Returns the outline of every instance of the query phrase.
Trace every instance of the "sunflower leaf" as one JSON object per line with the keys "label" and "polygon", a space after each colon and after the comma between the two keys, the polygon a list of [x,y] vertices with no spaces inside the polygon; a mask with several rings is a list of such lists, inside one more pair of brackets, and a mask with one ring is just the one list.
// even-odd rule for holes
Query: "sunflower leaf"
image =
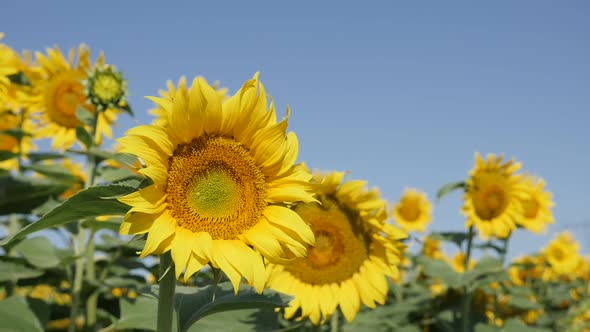
{"label": "sunflower leaf", "polygon": [[45,160],[52,159],[61,159],[65,157],[63,154],[57,153],[53,153],[47,152],[49,153],[41,152],[35,152],[27,154],[27,157],[34,163]]}
{"label": "sunflower leaf", "polygon": [[91,127],[93,126],[94,118],[93,114],[91,113],[87,110],[82,107],[78,107],[76,110],[76,117],[84,124]]}
{"label": "sunflower leaf", "polygon": [[63,166],[55,164],[31,164],[33,165],[23,166],[23,169],[26,170],[34,171],[38,173],[54,179],[68,184],[72,184],[78,182],[79,180],[76,176],[71,173],[70,170]]}
{"label": "sunflower leaf", "polygon": [[88,132],[84,127],[80,125],[76,127],[76,136],[78,140],[82,143],[88,148],[92,146],[93,144],[93,140],[91,136]]}
{"label": "sunflower leaf", "polygon": [[60,259],[55,248],[47,238],[43,237],[33,237],[35,238],[26,239],[15,245],[13,249],[18,252],[32,265],[41,268],[47,268],[54,267],[60,264]]}
{"label": "sunflower leaf", "polygon": [[455,182],[449,183],[441,187],[437,192],[436,197],[437,201],[449,193],[458,189],[466,189],[466,183],[462,181],[457,181],[459,182]]}
{"label": "sunflower leaf", "polygon": [[69,223],[80,220],[84,218],[95,217],[105,215],[120,215],[124,214],[129,210],[128,206],[114,199],[108,199],[104,197],[114,197],[127,194],[136,190],[135,187],[119,185],[107,185],[87,188],[79,192],[62,203],[42,217],[38,221],[27,226],[22,229],[15,235],[11,238],[0,242],[0,245],[6,245],[23,238],[28,235],[44,229]]}
{"label": "sunflower leaf", "polygon": [[291,298],[289,296],[267,289],[261,294],[257,294],[253,288],[242,285],[236,296],[230,282],[218,283],[216,294],[215,301],[212,300],[214,289],[212,285],[203,288],[185,287],[177,287],[175,299],[175,307],[177,312],[179,328],[180,331],[188,331],[192,325],[201,319],[212,314],[228,311],[244,309],[267,308],[273,309],[287,306]]}
{"label": "sunflower leaf", "polygon": [[0,151],[0,161],[8,160],[16,157],[17,155],[18,157],[18,153],[16,153],[9,151]]}
{"label": "sunflower leaf", "polygon": [[67,189],[67,185],[62,182],[58,182],[47,179],[38,179],[21,177],[17,178],[13,177],[9,174],[2,174],[0,177],[0,215],[4,215],[12,213],[28,213],[44,203],[51,197],[60,194]]}
{"label": "sunflower leaf", "polygon": [[38,270],[27,266],[26,265],[25,261],[21,259],[17,260],[13,260],[9,261],[0,261],[0,282],[7,281],[16,281],[20,279],[24,279],[35,278],[43,275],[43,271]]}
{"label": "sunflower leaf", "polygon": [[424,267],[424,273],[432,277],[439,278],[448,286],[458,288],[461,284],[461,275],[453,270],[446,262],[439,260],[431,259],[427,257],[423,256],[418,258],[418,263]]}
{"label": "sunflower leaf", "polygon": [[26,298],[19,296],[14,296],[1,301],[0,302],[0,330],[5,331],[43,331],[41,324],[27,303]]}

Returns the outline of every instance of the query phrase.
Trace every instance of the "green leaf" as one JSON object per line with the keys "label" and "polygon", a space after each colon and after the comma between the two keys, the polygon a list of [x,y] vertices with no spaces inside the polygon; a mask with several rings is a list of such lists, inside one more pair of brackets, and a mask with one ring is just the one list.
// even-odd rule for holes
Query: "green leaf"
{"label": "green leaf", "polygon": [[27,132],[20,128],[10,128],[12,129],[8,129],[2,130],[1,129],[0,134],[7,135],[11,136],[18,140],[22,140],[23,137],[28,137],[32,136],[31,134]]}
{"label": "green leaf", "polygon": [[40,332],[44,331],[34,312],[29,307],[24,297],[14,296],[1,301],[0,302],[0,331],[25,331],[29,332],[40,331]]}
{"label": "green leaf", "polygon": [[76,176],[71,173],[69,169],[61,165],[55,164],[31,164],[33,165],[24,166],[23,169],[37,172],[51,178],[71,184],[81,181]]}
{"label": "green leaf", "polygon": [[121,318],[116,323],[116,330],[123,330],[140,329],[154,331],[156,330],[157,318],[157,305],[158,307],[157,299],[141,295],[133,301],[128,300],[124,298],[120,299]]}
{"label": "green leaf", "polygon": [[452,242],[456,244],[460,249],[461,247],[463,242],[468,239],[469,236],[467,232],[433,232],[430,236],[434,239],[448,242]]}
{"label": "green leaf", "polygon": [[104,167],[100,168],[98,173],[101,178],[109,182],[117,182],[126,180],[132,178],[136,178],[137,174],[126,168],[118,168]]}
{"label": "green leaf", "polygon": [[0,151],[0,161],[9,160],[18,156],[20,154],[9,151]]}
{"label": "green leaf", "polygon": [[506,332],[549,332],[553,331],[552,329],[548,329],[529,326],[527,325],[519,319],[515,318],[512,318],[505,321],[501,331]]}
{"label": "green leaf", "polygon": [[526,297],[518,296],[510,296],[509,301],[510,306],[514,307],[514,308],[526,310],[531,310],[538,309],[542,307],[543,306],[538,303],[534,302],[530,300]]}
{"label": "green leaf", "polygon": [[483,323],[478,323],[475,327],[474,331],[477,332],[499,332],[501,331],[500,328],[496,327],[497,326],[490,325]]}
{"label": "green leaf", "polygon": [[54,267],[60,264],[60,259],[55,248],[49,240],[44,237],[35,237],[33,238],[25,239],[12,248],[22,255],[30,264],[43,269]]}
{"label": "green leaf", "polygon": [[23,262],[13,261],[0,261],[0,282],[5,281],[16,281],[20,279],[26,279],[38,277],[43,275],[43,271],[28,267]]}
{"label": "green leaf", "polygon": [[466,189],[466,183],[462,181],[457,181],[459,182],[455,182],[449,183],[443,186],[438,190],[436,195],[436,199],[439,200],[443,197],[449,193],[458,189]]}
{"label": "green leaf", "polygon": [[236,296],[229,282],[219,283],[217,288],[215,302],[212,301],[214,287],[210,286],[199,288],[177,287],[177,292],[175,298],[175,307],[177,312],[179,329],[181,331],[188,331],[191,326],[198,321],[206,316],[220,312],[243,309],[266,308],[274,309],[275,308],[286,307],[291,298],[289,296],[267,289],[261,294],[257,294],[253,288],[242,285]]}
{"label": "green leaf", "polygon": [[424,273],[434,278],[440,278],[447,286],[452,287],[456,287],[460,286],[461,274],[455,272],[445,261],[431,259],[424,256],[418,257],[418,264],[422,265],[424,269]]}
{"label": "green leaf", "polygon": [[115,185],[108,185],[106,186],[97,186],[84,189],[68,199],[34,223],[27,226],[21,230],[11,239],[0,242],[0,245],[6,245],[37,231],[57,226],[87,218],[105,215],[124,215],[129,209],[129,207],[113,198],[133,192],[136,188],[127,186]]}
{"label": "green leaf", "polygon": [[92,128],[94,120],[94,115],[87,110],[82,107],[78,107],[76,110],[76,117],[84,124]]}
{"label": "green leaf", "polygon": [[80,125],[76,127],[76,136],[79,141],[83,143],[84,146],[88,148],[92,146],[93,146],[93,139],[89,133],[88,133],[84,127]]}
{"label": "green leaf", "polygon": [[[214,315],[208,316],[200,320],[189,328],[188,332],[199,332],[203,331],[212,332],[236,331],[245,332],[274,331],[279,329],[277,314],[271,309],[244,309],[217,313]],[[294,329],[293,331],[298,331]]]}
{"label": "green leaf", "polygon": [[68,186],[66,184],[53,181],[49,179],[19,178],[15,178],[9,175],[0,175],[0,215],[4,215],[14,213],[28,213],[48,200],[50,197],[59,195],[66,190]]}
{"label": "green leaf", "polygon": [[20,71],[17,73],[7,75],[7,77],[11,82],[11,83],[24,86],[30,86],[32,85],[30,81],[27,77],[24,72]]}
{"label": "green leaf", "polygon": [[57,159],[61,159],[65,157],[63,154],[57,153],[51,153],[37,152],[34,152],[27,154],[27,157],[34,163],[45,160]]}

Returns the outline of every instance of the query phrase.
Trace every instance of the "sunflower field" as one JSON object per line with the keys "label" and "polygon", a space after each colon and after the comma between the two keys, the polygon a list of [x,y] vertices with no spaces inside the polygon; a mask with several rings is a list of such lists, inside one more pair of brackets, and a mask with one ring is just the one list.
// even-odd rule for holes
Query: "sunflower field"
{"label": "sunflower field", "polygon": [[[581,252],[573,234],[561,232],[537,252],[510,260],[507,255],[511,237],[516,228],[540,234],[553,222],[553,198],[543,179],[500,152],[485,154],[475,152],[474,165],[465,165],[463,180],[445,179],[430,201],[425,191],[400,187],[400,197],[383,197],[376,187],[344,170],[313,170],[314,160],[298,161],[299,144],[295,132],[288,131],[289,109],[279,111],[256,73],[239,87],[227,87],[198,77],[167,82],[167,89],[147,98],[153,102],[152,110],[133,109],[127,102],[127,82],[123,71],[107,61],[103,54],[91,56],[85,44],[64,53],[57,47],[35,52],[19,52],[0,42],[0,331],[286,331],[525,332],[590,331],[590,256]],[[428,232],[434,203],[445,204],[449,192],[462,191],[462,206],[456,217],[466,224],[463,232]],[[113,137],[112,126],[122,117],[132,117],[139,112],[153,114],[153,122],[129,128],[122,137]]]}

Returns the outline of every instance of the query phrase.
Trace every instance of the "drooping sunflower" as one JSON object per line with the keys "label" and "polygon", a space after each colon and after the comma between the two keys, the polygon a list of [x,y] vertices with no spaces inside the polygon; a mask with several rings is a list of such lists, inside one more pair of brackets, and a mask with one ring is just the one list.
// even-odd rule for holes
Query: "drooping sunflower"
{"label": "drooping sunflower", "polygon": [[474,226],[478,229],[480,236],[485,239],[491,237],[506,238],[516,226],[515,222],[522,214],[522,206],[520,201],[525,195],[521,176],[514,173],[520,169],[520,164],[512,160],[503,161],[503,157],[490,154],[484,160],[480,154],[476,152],[475,159],[475,165],[470,173],[470,177],[466,180],[467,188],[464,195],[464,203],[461,211],[466,217],[466,227]]}
{"label": "drooping sunflower", "polygon": [[[64,150],[75,144],[76,138],[76,127],[81,124],[76,115],[77,108],[82,108],[91,113],[96,111],[94,106],[88,102],[83,83],[92,69],[104,66],[104,55],[100,54],[95,64],[91,66],[89,49],[83,43],[76,51],[73,47],[69,52],[67,60],[62,54],[58,48],[47,49],[47,55],[37,52],[36,57],[41,67],[42,74],[40,81],[33,83],[38,86],[39,92],[34,108],[39,114],[39,125],[38,136],[43,137],[52,137],[52,149]],[[118,110],[109,108],[99,113],[95,139],[99,144],[103,136],[111,138],[112,134],[111,125],[115,122]]]}
{"label": "drooping sunflower", "polygon": [[343,181],[344,172],[333,172],[324,176],[316,175],[315,179],[317,183],[316,192],[321,203],[300,203],[293,208],[311,227],[315,235],[316,244],[308,249],[308,257],[300,258],[287,265],[272,265],[269,269],[268,285],[275,290],[295,296],[290,305],[285,311],[285,317],[290,318],[300,309],[300,317],[308,317],[315,324],[328,317],[339,307],[347,321],[353,321],[362,303],[371,308],[384,303],[387,296],[388,288],[387,277],[394,279],[398,277],[403,245],[399,240],[406,237],[405,232],[386,223],[387,216],[385,204],[376,190],[366,190],[364,181]]}
{"label": "drooping sunflower", "polygon": [[578,252],[579,248],[579,244],[568,231],[563,233],[557,234],[555,238],[549,242],[547,246],[541,250],[544,257],[549,264],[553,272],[558,276],[567,276],[574,273],[579,261],[580,256]]}
{"label": "drooping sunflower", "polygon": [[[156,105],[156,107],[148,111],[152,115],[156,117],[152,123],[153,125],[166,126],[168,125],[168,114],[167,109],[160,106],[161,105]],[[161,98],[171,101],[173,100],[177,90],[173,82],[169,80],[166,83],[168,90],[162,90],[158,91]],[[218,81],[215,81],[212,86],[223,102],[227,97],[227,88],[220,88],[219,85],[220,85]],[[186,77],[180,77],[178,84],[178,90],[186,89]]]}
{"label": "drooping sunflower", "polygon": [[554,222],[551,210],[553,206],[552,197],[551,193],[544,189],[545,183],[542,179],[528,175],[523,178],[523,183],[525,187],[526,195],[520,199],[522,207],[522,216],[516,220],[517,224],[535,233],[540,233],[546,230],[546,225]]}
{"label": "drooping sunflower", "polygon": [[417,191],[416,189],[408,188],[404,192],[400,199],[393,208],[393,216],[395,221],[406,231],[414,231],[425,232],[427,226],[431,220],[431,206],[427,198],[425,193]]}
{"label": "drooping sunflower", "polygon": [[224,272],[233,284],[236,293],[242,276],[260,292],[264,286],[266,273],[263,257],[268,261],[285,263],[291,258],[306,256],[306,247],[314,243],[313,231],[295,212],[283,206],[283,202],[315,202],[309,182],[311,175],[302,163],[294,166],[298,151],[298,140],[293,132],[286,133],[289,111],[284,119],[277,122],[274,105],[268,106],[266,93],[256,74],[234,95],[223,103],[218,93],[202,78],[195,78],[190,88],[180,85],[176,88],[173,99],[148,97],[168,113],[168,125],[143,125],[130,129],[125,137],[118,139],[122,152],[134,154],[147,166],[138,171],[153,181],[152,185],[118,199],[131,206],[120,228],[120,234],[147,234],[147,240],[141,256],[171,252],[177,278],[184,271],[185,280],[208,263]]}

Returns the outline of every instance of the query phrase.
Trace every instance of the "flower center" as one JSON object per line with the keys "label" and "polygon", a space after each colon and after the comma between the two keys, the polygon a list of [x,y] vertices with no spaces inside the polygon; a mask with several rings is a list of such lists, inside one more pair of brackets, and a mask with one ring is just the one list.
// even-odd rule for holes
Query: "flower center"
{"label": "flower center", "polygon": [[416,221],[420,215],[420,208],[418,204],[419,203],[414,200],[408,199],[404,200],[401,205],[398,209],[398,213],[407,221]]}
{"label": "flower center", "polygon": [[522,206],[524,211],[524,215],[526,218],[533,219],[537,217],[539,209],[539,204],[537,200],[533,198],[531,198],[531,199],[523,201]]}
{"label": "flower center", "polygon": [[92,86],[92,93],[99,98],[102,102],[108,102],[116,100],[122,92],[121,85],[120,81],[112,75],[107,73],[103,73],[103,74],[96,76]]}
{"label": "flower center", "polygon": [[51,79],[45,95],[46,107],[50,120],[61,126],[69,128],[75,128],[79,123],[76,113],[77,108],[81,106],[88,110],[92,110],[89,106],[85,104],[86,97],[83,91],[83,86],[74,73],[62,73]]}
{"label": "flower center", "polygon": [[299,204],[294,209],[304,220],[310,224],[316,239],[316,245],[308,248],[308,258],[298,258],[285,268],[291,274],[302,281],[309,284],[322,284],[337,283],[353,276],[368,257],[368,241],[359,229],[359,216],[349,211],[345,211],[335,202],[329,199],[321,199],[323,205],[321,206],[315,203]]}
{"label": "flower center", "polygon": [[559,261],[564,259],[565,255],[563,250],[560,248],[554,248],[552,251],[552,255],[555,259]]}
{"label": "flower center", "polygon": [[166,188],[168,204],[172,215],[179,225],[193,232],[207,232],[215,239],[234,239],[257,223],[267,203],[265,201],[267,186],[264,175],[256,165],[248,150],[239,143],[230,138],[211,136],[202,136],[187,144],[179,145],[170,159],[169,175]]}
{"label": "flower center", "polygon": [[509,189],[506,183],[506,180],[500,176],[495,174],[488,174],[486,175],[482,175],[478,182],[473,187],[474,192],[473,201],[476,213],[482,220],[491,220],[501,215],[508,205],[509,199]]}

